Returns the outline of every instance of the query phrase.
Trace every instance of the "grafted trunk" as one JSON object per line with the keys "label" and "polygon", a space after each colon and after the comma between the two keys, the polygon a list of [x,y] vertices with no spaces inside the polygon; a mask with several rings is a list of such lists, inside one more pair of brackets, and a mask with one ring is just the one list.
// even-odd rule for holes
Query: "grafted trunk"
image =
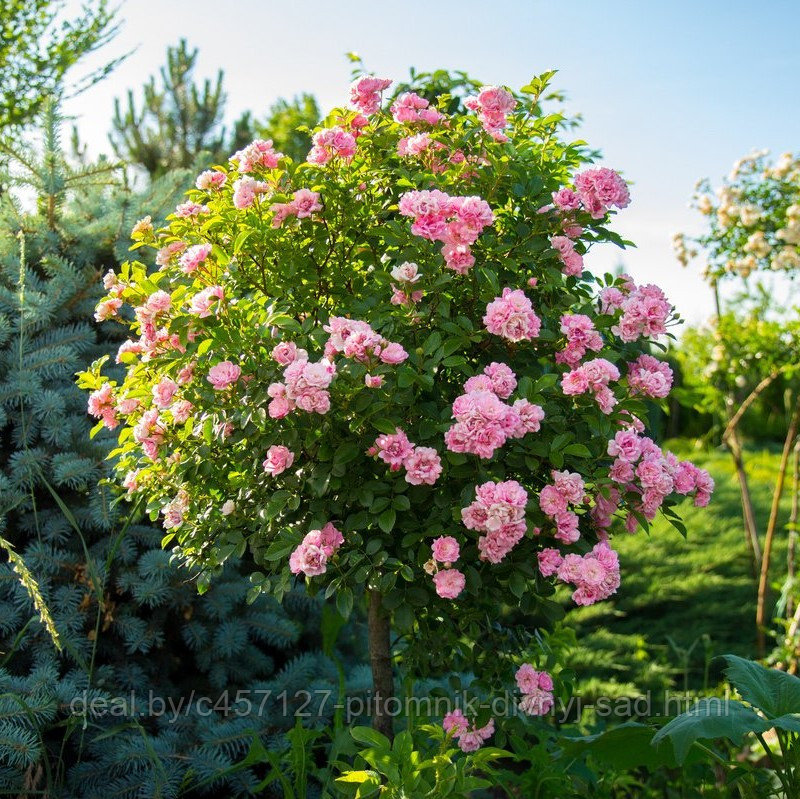
{"label": "grafted trunk", "polygon": [[373,728],[392,740],[393,734],[392,716],[387,713],[387,701],[392,697],[394,692],[390,638],[390,619],[382,608],[380,591],[368,590],[368,617],[369,651],[373,683]]}

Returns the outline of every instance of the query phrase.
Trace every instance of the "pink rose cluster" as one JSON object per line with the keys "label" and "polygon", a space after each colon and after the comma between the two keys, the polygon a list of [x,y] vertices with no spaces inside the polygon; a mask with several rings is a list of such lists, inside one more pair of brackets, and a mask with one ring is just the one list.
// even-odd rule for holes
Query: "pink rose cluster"
{"label": "pink rose cluster", "polygon": [[451,733],[453,737],[458,743],[461,750],[467,753],[477,751],[494,733],[495,729],[494,720],[490,719],[483,727],[477,729],[474,725],[470,726],[469,722],[460,709],[457,708],[445,715],[442,724],[446,733]]}
{"label": "pink rose cluster", "polygon": [[319,165],[325,165],[334,158],[340,158],[346,160],[352,158],[356,151],[356,139],[353,134],[339,126],[324,128],[313,135],[312,140],[313,145],[307,157],[308,162]]}
{"label": "pink rose cluster", "polygon": [[[448,536],[441,536],[432,543],[432,557],[434,573],[433,580],[436,592],[439,597],[447,599],[454,599],[458,597],[465,587],[465,576],[460,570],[452,568],[452,564],[459,558],[460,552],[459,545],[455,538]],[[443,568],[438,568],[438,564],[442,564]]]}
{"label": "pink rose cluster", "polygon": [[128,351],[144,355],[146,360],[157,352],[173,349],[183,353],[184,348],[177,333],[170,333],[167,324],[166,318],[172,304],[171,295],[162,290],[157,290],[148,297],[143,304],[134,308],[135,315],[140,327],[141,335],[138,342],[130,341],[124,343],[120,348],[120,352]]}
{"label": "pink rose cluster", "polygon": [[162,513],[164,517],[163,525],[166,530],[176,529],[182,525],[186,513],[189,507],[189,501],[188,496],[185,490],[181,490],[173,499],[162,508]]}
{"label": "pink rose cluster", "polygon": [[575,176],[574,183],[577,194],[585,210],[595,219],[601,219],[612,206],[622,209],[628,206],[630,202],[630,194],[626,183],[616,171],[604,167],[587,170]]}
{"label": "pink rose cluster", "polygon": [[234,182],[232,200],[234,207],[239,210],[247,209],[253,205],[257,196],[270,193],[270,186],[264,181],[259,181],[249,175],[245,175]]}
{"label": "pink rose cluster", "polygon": [[210,211],[208,206],[191,201],[187,201],[176,206],[175,211],[175,216],[179,218],[191,218],[200,215],[209,213]]}
{"label": "pink rose cluster", "polygon": [[88,401],[88,413],[94,417],[102,420],[104,426],[110,430],[114,430],[118,425],[116,410],[116,403],[113,391],[113,386],[109,383],[104,383],[101,387],[90,394]]}
{"label": "pink rose cluster", "polygon": [[517,102],[511,93],[499,86],[482,87],[479,93],[475,96],[470,97],[465,100],[465,106],[469,109],[476,112],[485,131],[498,141],[508,141],[508,137],[502,132],[508,124],[507,115],[516,107]]}
{"label": "pink rose cluster", "polygon": [[309,218],[312,214],[322,210],[319,193],[303,188],[294,192],[292,201],[285,203],[275,203],[269,208],[274,214],[272,222],[272,226],[276,228],[281,226],[288,217],[294,216],[298,219]]}
{"label": "pink rose cluster", "polygon": [[224,299],[224,290],[222,286],[214,285],[203,289],[192,297],[189,308],[190,313],[201,318],[205,318],[211,316],[220,305]]}
{"label": "pink rose cluster", "polygon": [[530,664],[525,663],[515,673],[515,679],[522,696],[519,705],[520,710],[529,715],[542,716],[550,712],[554,705],[554,698],[553,694],[554,686],[553,681],[549,673],[545,671],[538,671]]}
{"label": "pink rose cluster", "polygon": [[344,541],[342,534],[330,521],[320,530],[313,530],[309,532],[291,554],[289,561],[290,570],[294,574],[303,574],[308,577],[320,576],[326,572],[328,560],[333,557]]}
{"label": "pink rose cluster", "polygon": [[102,322],[117,316],[117,314],[123,303],[122,299],[118,297],[112,297],[98,303],[94,316],[95,321]]}
{"label": "pink rose cluster", "polygon": [[397,153],[402,157],[411,157],[419,155],[429,149],[443,149],[444,145],[431,139],[430,135],[426,132],[422,132],[411,136],[401,138],[398,142],[397,147]]}
{"label": "pink rose cluster", "polygon": [[284,157],[282,153],[277,152],[274,148],[272,140],[257,139],[230,157],[230,161],[236,165],[239,172],[243,174],[249,173],[259,169],[274,169],[278,167],[280,159]]}
{"label": "pink rose cluster", "polygon": [[525,517],[525,512],[528,496],[524,488],[515,479],[503,482],[488,482],[476,487],[476,500],[461,511],[462,521],[468,529],[485,533],[477,540],[481,559],[496,564],[502,561],[524,536],[527,528]]}
{"label": "pink rose cluster", "polygon": [[576,586],[571,598],[577,605],[590,605],[607,598],[616,592],[620,584],[619,562],[617,553],[609,547],[606,542],[601,541],[584,555],[572,553],[563,556],[555,549],[544,549],[537,554],[539,569],[543,576],[549,577],[555,574],[560,581]]}
{"label": "pink rose cluster", "polygon": [[282,473],[293,464],[295,457],[294,453],[285,446],[281,445],[273,445],[267,451],[267,456],[263,463],[263,468],[266,473],[274,477]]}
{"label": "pink rose cluster", "polygon": [[206,170],[199,174],[195,184],[197,189],[203,191],[208,191],[221,188],[227,181],[227,177],[225,173],[214,170]]}
{"label": "pink rose cluster", "polygon": [[156,316],[145,307],[135,308],[137,317],[140,323],[142,332],[139,340],[127,340],[120,345],[116,359],[118,363],[122,362],[122,356],[128,354],[141,355],[143,361],[148,360],[159,353],[173,350],[183,353],[185,349],[181,342],[180,337],[177,333],[170,333],[166,326],[156,327]]}
{"label": "pink rose cluster", "polygon": [[539,503],[542,510],[546,515],[553,519],[556,525],[555,538],[567,544],[571,544],[578,540],[580,534],[578,528],[579,520],[577,515],[568,507],[582,504],[584,500],[584,482],[581,476],[577,473],[565,471],[554,471],[552,475],[553,483],[544,486],[540,494]]}
{"label": "pink rose cluster", "polygon": [[398,471],[401,467],[406,470],[405,479],[409,484],[416,485],[426,484],[431,485],[435,484],[442,471],[441,459],[435,449],[428,447],[417,447],[399,427],[393,434],[381,434],[367,453],[376,456],[388,464],[391,471]]}
{"label": "pink rose cluster", "polygon": [[550,238],[551,247],[558,252],[559,258],[563,264],[562,271],[565,276],[578,276],[582,274],[583,268],[583,256],[576,251],[574,242],[568,236],[554,236]]}
{"label": "pink rose cluster", "polygon": [[283,374],[283,382],[274,382],[268,386],[268,395],[272,398],[267,410],[271,418],[281,419],[297,408],[309,413],[326,414],[330,409],[330,395],[328,389],[336,373],[336,366],[328,358],[323,358],[316,362],[309,362],[304,350],[295,350],[296,358],[286,365]]}
{"label": "pink rose cluster", "polygon": [[394,122],[406,124],[420,122],[436,126],[443,118],[442,114],[435,108],[431,108],[428,100],[412,92],[406,92],[397,97],[390,109]]}
{"label": "pink rose cluster", "polygon": [[[648,437],[640,436],[634,429],[620,430],[608,443],[607,452],[614,460],[609,475],[613,481],[622,486],[624,490],[640,495],[641,499],[637,508],[648,520],[652,520],[668,495],[674,491],[682,495],[693,495],[696,506],[707,506],[714,487],[714,481],[707,472],[688,461],[680,461],[671,453],[666,453]],[[628,530],[635,530],[639,522],[631,513],[627,519]]]}
{"label": "pink rose cluster", "polygon": [[133,433],[134,440],[141,444],[145,455],[152,460],[158,459],[158,451],[163,441],[166,432],[160,418],[159,411],[154,408],[144,412],[136,425],[134,426]]}
{"label": "pink rose cluster", "polygon": [[618,401],[609,385],[610,382],[619,380],[620,372],[614,364],[603,358],[595,358],[573,369],[562,376],[561,384],[563,393],[568,396],[580,395],[591,391],[594,395],[595,400],[603,413],[610,414]]}
{"label": "pink rose cluster", "polygon": [[502,337],[513,342],[518,342],[522,340],[530,340],[538,336],[541,329],[541,320],[534,311],[532,304],[522,289],[503,288],[502,294],[487,305],[483,323],[488,332]]}
{"label": "pink rose cluster", "polygon": [[671,390],[673,379],[673,373],[668,364],[661,361],[650,355],[643,354],[638,357],[636,361],[628,364],[627,380],[632,393],[657,398],[665,398]]}
{"label": "pink rose cluster", "polygon": [[465,393],[456,398],[451,409],[455,421],[445,434],[445,442],[448,449],[454,452],[475,454],[482,458],[489,458],[511,438],[521,438],[528,433],[539,431],[544,415],[543,409],[525,399],[517,399],[512,406],[504,402],[516,387],[517,383],[515,373],[505,364],[493,362],[484,369],[483,374],[470,377],[464,385]]}
{"label": "pink rose cluster", "polygon": [[381,101],[381,93],[391,85],[392,81],[388,79],[377,78],[372,76],[363,76],[354,81],[350,88],[350,104],[364,114],[369,115],[373,114],[380,109]]}
{"label": "pink rose cluster", "polygon": [[460,274],[466,274],[475,262],[470,249],[485,228],[493,224],[494,216],[488,203],[476,196],[452,196],[438,190],[407,191],[399,200],[399,214],[414,219],[410,230],[413,234],[429,240],[443,242],[442,252],[446,267]]}
{"label": "pink rose cluster", "polygon": [[205,262],[212,251],[212,245],[207,243],[189,246],[179,259],[179,264],[182,272],[187,275],[194,272]]}
{"label": "pink rose cluster", "polygon": [[184,251],[188,245],[182,241],[172,241],[160,248],[157,252],[155,258],[156,265],[163,269],[170,264],[174,256]]}
{"label": "pink rose cluster", "polygon": [[331,316],[324,330],[330,334],[325,346],[325,356],[332,359],[338,353],[364,364],[373,365],[379,362],[390,365],[396,365],[408,359],[408,354],[400,344],[388,341],[372,329],[368,323],[343,317]]}
{"label": "pink rose cluster", "polygon": [[419,302],[423,296],[423,291],[413,289],[414,284],[420,280],[421,276],[418,265],[413,262],[403,262],[392,269],[390,274],[400,285],[399,287],[393,283],[390,284],[393,293],[390,302],[393,304],[403,306],[410,306]]}
{"label": "pink rose cluster", "polygon": [[153,404],[162,409],[167,409],[173,404],[174,398],[179,388],[178,384],[168,377],[164,377],[152,388]]}
{"label": "pink rose cluster", "polygon": [[673,307],[660,288],[651,284],[638,287],[629,278],[621,288],[609,287],[603,290],[600,295],[601,311],[607,314],[615,314],[618,310],[622,312],[616,324],[610,330],[625,342],[632,342],[641,337],[651,337],[666,334],[666,324],[672,313]]}
{"label": "pink rose cluster", "polygon": [[206,378],[215,390],[223,390],[234,384],[238,380],[241,375],[241,369],[238,365],[226,360],[211,367]]}
{"label": "pink rose cluster", "polygon": [[560,317],[560,330],[566,337],[567,341],[564,349],[556,353],[556,363],[565,363],[572,367],[577,366],[588,351],[599,352],[603,346],[603,340],[590,317],[582,314],[565,314]]}

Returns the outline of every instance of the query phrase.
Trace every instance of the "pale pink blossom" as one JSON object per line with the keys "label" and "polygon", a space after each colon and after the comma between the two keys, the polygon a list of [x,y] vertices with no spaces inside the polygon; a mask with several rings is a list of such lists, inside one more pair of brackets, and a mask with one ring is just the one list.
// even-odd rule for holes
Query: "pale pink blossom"
{"label": "pale pink blossom", "polygon": [[368,116],[380,110],[381,93],[391,85],[392,81],[371,76],[363,76],[352,83],[350,89],[350,104]]}
{"label": "pale pink blossom", "polygon": [[456,539],[451,536],[441,536],[433,541],[432,548],[432,555],[435,560],[440,563],[449,564],[458,560],[460,552],[459,545]]}
{"label": "pale pink blossom", "polygon": [[266,458],[263,463],[264,472],[274,477],[279,475],[293,464],[295,456],[293,452],[283,445],[273,445],[268,449]]}
{"label": "pale pink blossom", "polygon": [[406,471],[405,481],[413,485],[419,485],[424,484],[431,485],[435,484],[442,471],[441,459],[435,449],[427,447],[415,447],[411,453],[403,460],[403,465]]}
{"label": "pale pink blossom", "polygon": [[458,569],[445,569],[437,572],[433,577],[436,592],[439,597],[447,599],[456,599],[464,589],[465,585],[465,576]]}
{"label": "pale pink blossom", "polygon": [[165,377],[160,380],[152,389],[154,404],[158,407],[163,409],[171,406],[175,395],[178,390],[178,384],[171,379]]}
{"label": "pale pink blossom", "polygon": [[237,165],[238,171],[243,174],[251,172],[257,169],[274,169],[278,167],[280,159],[284,157],[281,153],[275,151],[272,140],[257,139],[231,156],[230,160]]}
{"label": "pale pink blossom", "polygon": [[241,368],[237,365],[229,361],[224,361],[211,367],[207,376],[207,380],[212,385],[215,390],[223,390],[237,381],[241,374]]}
{"label": "pale pink blossom", "polygon": [[534,311],[531,302],[520,289],[514,290],[507,287],[503,289],[502,296],[497,298],[487,305],[486,312],[483,318],[483,323],[489,332],[515,342],[532,339],[539,335],[541,325],[541,321]]}
{"label": "pale pink blossom", "polygon": [[204,190],[218,189],[224,185],[227,179],[224,173],[214,170],[207,170],[199,174],[195,184],[197,189]]}
{"label": "pale pink blossom", "polygon": [[389,465],[390,469],[394,471],[398,470],[403,466],[405,459],[409,457],[414,451],[414,445],[399,427],[394,434],[382,434],[375,440],[375,446],[377,449],[377,456],[382,460]]}

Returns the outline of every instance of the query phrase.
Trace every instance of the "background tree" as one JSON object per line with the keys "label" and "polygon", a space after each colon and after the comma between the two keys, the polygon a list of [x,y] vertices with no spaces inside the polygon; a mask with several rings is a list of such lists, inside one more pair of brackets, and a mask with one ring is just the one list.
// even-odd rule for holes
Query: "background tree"
{"label": "background tree", "polygon": [[226,97],[223,88],[223,70],[218,70],[215,81],[206,78],[200,87],[193,81],[198,49],[189,50],[186,40],[182,38],[177,47],[169,47],[167,51],[167,63],[160,71],[160,84],[153,75],[144,86],[141,108],[137,108],[133,90],[129,90],[125,109],[119,99],[115,100],[115,109],[110,140],[116,155],[127,163],[142,167],[153,179],[175,168],[185,168],[194,164],[201,153],[209,164],[224,157],[225,132],[222,122]]}
{"label": "background tree", "polygon": [[272,139],[276,149],[289,156],[296,162],[303,162],[311,148],[311,130],[317,125],[321,118],[317,102],[313,95],[304,93],[289,100],[281,98],[270,107],[263,122],[256,124],[254,130],[258,137]]}
{"label": "background tree", "polygon": [[[791,462],[797,471],[798,457],[792,458],[792,450],[800,445],[800,388],[798,384],[798,306],[788,289],[800,266],[800,159],[788,152],[772,163],[766,150],[741,158],[716,192],[707,180],[701,181],[693,201],[697,209],[706,219],[706,230],[694,239],[678,233],[674,240],[677,258],[684,266],[701,251],[705,261],[704,274],[714,293],[717,311],[713,332],[716,343],[711,363],[719,398],[704,392],[706,409],[716,407],[722,430],[722,440],[731,453],[739,481],[745,526],[750,541],[759,582],[756,618],[758,644],[762,657],[765,651],[770,562],[778,526],[780,504]],[[752,502],[741,435],[743,421],[752,410],[762,407],[767,392],[781,386],[785,389],[780,433],[783,443],[780,465],[776,475],[770,512],[761,545]],[[724,283],[738,288],[732,302],[722,293]],[[798,507],[795,501],[789,526],[796,527]],[[800,476],[796,474],[792,484],[797,487]],[[794,556],[791,550],[789,560],[793,569]],[[794,536],[789,537],[790,548],[794,546]]]}
{"label": "background tree", "polygon": [[[0,129],[23,126],[35,118],[47,97],[62,90],[66,74],[86,55],[101,48],[116,35],[115,13],[105,0],[90,0],[84,4],[81,13],[73,19],[63,18],[65,2],[48,0],[4,0],[0,9],[0,75]],[[125,56],[112,59],[83,77],[71,90],[81,91],[106,76]]]}

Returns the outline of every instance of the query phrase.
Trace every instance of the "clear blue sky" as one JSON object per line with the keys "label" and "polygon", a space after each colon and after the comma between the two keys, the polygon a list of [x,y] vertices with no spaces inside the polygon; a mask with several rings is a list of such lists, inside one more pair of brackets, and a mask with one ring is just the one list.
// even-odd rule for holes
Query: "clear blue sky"
{"label": "clear blue sky", "polygon": [[[128,0],[121,5],[122,31],[105,53],[137,50],[110,78],[67,105],[93,152],[109,150],[106,139],[114,97],[138,86],[163,63],[165,48],[183,36],[200,49],[199,76],[212,76],[218,67],[225,70],[229,121],[248,108],[260,114],[277,98],[310,90],[325,108],[345,102],[350,69],[343,53],[359,51],[369,68],[384,77],[403,78],[409,67],[464,69],[485,82],[521,86],[535,73],[558,68],[556,86],[569,94],[568,110],[585,116],[581,136],[604,153],[604,164],[621,170],[632,183],[633,204],[617,217],[616,228],[639,247],[620,256],[636,280],[660,283],[687,319],[698,322],[712,311],[710,297],[695,268],[684,271],[672,257],[670,239],[675,230],[692,230],[698,223],[686,206],[697,178],[708,176],[715,180],[728,173],[733,161],[757,147],[773,151],[800,150],[800,52],[797,45],[800,20],[799,0],[769,0],[759,3],[730,0],[622,1],[464,0],[338,1],[300,0]],[[593,250],[587,265],[602,272],[620,261],[619,249]]]}

